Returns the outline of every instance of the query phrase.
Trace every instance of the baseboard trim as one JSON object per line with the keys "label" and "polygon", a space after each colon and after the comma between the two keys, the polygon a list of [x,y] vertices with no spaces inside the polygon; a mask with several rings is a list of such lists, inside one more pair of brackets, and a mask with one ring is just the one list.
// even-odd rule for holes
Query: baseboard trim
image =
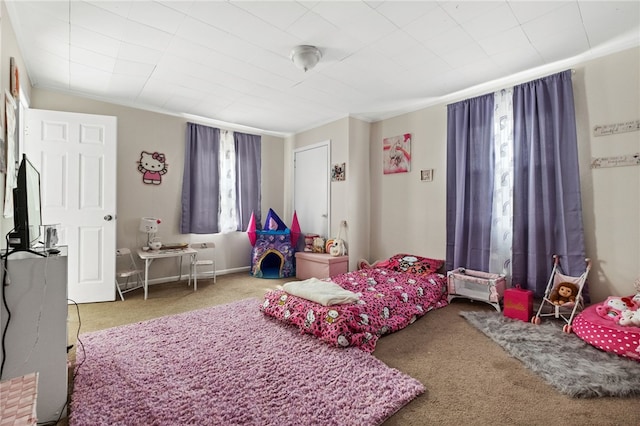
{"label": "baseboard trim", "polygon": [[[250,265],[245,267],[233,268],[221,270],[216,270],[216,276],[218,276],[230,274],[250,271]],[[160,284],[171,282],[175,282],[179,280],[179,276],[172,276],[168,277],[163,277],[151,279],[148,281],[149,285]],[[201,279],[211,279],[214,275],[211,273],[202,273],[197,276]],[[182,275],[182,280],[188,280],[188,273]]]}

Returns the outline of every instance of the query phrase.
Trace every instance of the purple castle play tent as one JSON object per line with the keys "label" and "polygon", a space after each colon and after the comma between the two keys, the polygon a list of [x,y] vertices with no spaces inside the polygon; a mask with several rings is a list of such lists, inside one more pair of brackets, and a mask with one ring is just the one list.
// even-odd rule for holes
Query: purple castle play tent
{"label": "purple castle play tent", "polygon": [[290,230],[271,208],[268,213],[262,230],[257,230],[254,215],[251,217],[247,232],[252,245],[251,262],[251,275],[260,278],[281,278],[295,276],[295,251],[300,232],[298,220],[295,211],[292,222],[292,226]]}

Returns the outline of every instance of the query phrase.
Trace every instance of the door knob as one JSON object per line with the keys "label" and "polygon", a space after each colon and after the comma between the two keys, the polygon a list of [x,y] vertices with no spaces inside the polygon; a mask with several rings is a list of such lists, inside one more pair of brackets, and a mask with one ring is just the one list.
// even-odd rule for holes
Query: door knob
{"label": "door knob", "polygon": [[113,216],[111,215],[106,215],[105,217],[104,215],[104,220],[107,221],[111,221],[113,218]]}

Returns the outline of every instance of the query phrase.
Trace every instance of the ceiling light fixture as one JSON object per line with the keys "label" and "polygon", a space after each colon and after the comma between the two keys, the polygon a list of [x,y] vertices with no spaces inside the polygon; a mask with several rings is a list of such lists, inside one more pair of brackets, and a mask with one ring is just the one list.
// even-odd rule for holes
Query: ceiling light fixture
{"label": "ceiling light fixture", "polygon": [[290,55],[290,58],[295,65],[299,68],[304,70],[305,72],[314,67],[318,63],[322,56],[322,54],[318,48],[314,46],[306,45],[300,45],[295,47],[294,47]]}

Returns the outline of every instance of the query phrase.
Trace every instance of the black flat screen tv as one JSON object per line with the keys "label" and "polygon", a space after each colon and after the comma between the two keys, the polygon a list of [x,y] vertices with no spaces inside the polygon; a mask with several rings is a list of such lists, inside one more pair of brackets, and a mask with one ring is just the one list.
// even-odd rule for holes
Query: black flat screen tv
{"label": "black flat screen tv", "polygon": [[9,235],[9,246],[16,251],[29,251],[40,238],[40,230],[42,222],[41,211],[40,174],[24,154],[18,170],[16,186],[13,190],[14,220],[14,229]]}

